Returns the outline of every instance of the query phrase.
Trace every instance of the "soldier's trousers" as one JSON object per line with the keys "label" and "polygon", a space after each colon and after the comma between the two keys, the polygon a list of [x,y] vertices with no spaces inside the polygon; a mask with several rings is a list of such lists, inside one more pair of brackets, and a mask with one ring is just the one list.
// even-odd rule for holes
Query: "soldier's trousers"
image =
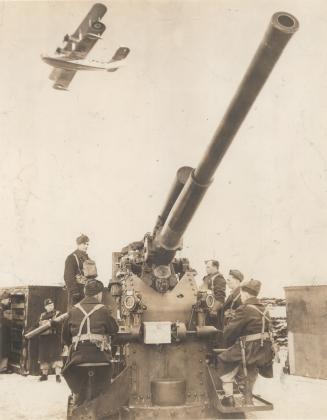
{"label": "soldier's trousers", "polygon": [[[221,371],[225,373],[220,374],[219,369],[222,365],[222,362],[220,360],[220,364],[218,367],[218,374],[222,382],[222,387],[225,392],[225,395],[228,396],[233,395],[233,386],[235,379],[241,391],[244,390],[245,383],[245,379],[243,367],[241,363],[239,364],[231,363],[230,366],[231,371],[227,371],[226,367]],[[247,377],[249,384],[251,392],[258,376],[258,369],[255,365],[247,366]]]}
{"label": "soldier's trousers", "polygon": [[60,374],[63,364],[62,360],[57,360],[59,361],[47,362],[41,362],[40,364],[40,368],[43,374],[48,374],[49,371],[51,367],[55,370],[56,375]]}
{"label": "soldier's trousers", "polygon": [[74,291],[75,292],[74,294],[71,290],[67,289],[67,311],[68,311],[76,304],[81,300],[84,298],[84,286],[80,284],[78,286],[78,290]]}

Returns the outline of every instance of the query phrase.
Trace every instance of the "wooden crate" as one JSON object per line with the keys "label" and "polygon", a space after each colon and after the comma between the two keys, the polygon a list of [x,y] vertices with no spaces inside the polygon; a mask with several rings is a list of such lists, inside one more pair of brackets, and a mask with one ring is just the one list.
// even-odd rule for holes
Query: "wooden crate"
{"label": "wooden crate", "polygon": [[290,373],[294,375],[316,378],[327,379],[327,285],[322,285],[318,286],[298,286],[285,288],[286,300],[286,307],[288,331],[288,342]]}
{"label": "wooden crate", "polygon": [[62,312],[66,312],[67,308],[67,299],[66,292],[63,287],[57,286],[36,286],[32,285],[30,286],[10,287],[0,288],[0,297],[5,290],[10,294],[11,302],[11,311],[12,319],[10,322],[10,333],[9,342],[10,340],[9,366],[16,372],[25,375],[29,374],[36,375],[40,373],[38,361],[38,337],[28,341],[24,339],[23,334],[34,327],[38,326],[39,315],[44,311],[44,300],[49,297],[54,301],[56,309]]}

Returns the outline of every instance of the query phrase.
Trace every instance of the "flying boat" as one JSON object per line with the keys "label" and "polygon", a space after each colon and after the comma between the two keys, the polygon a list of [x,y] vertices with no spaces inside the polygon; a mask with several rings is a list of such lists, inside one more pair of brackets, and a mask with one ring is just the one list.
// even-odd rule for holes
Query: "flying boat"
{"label": "flying boat", "polygon": [[65,45],[57,48],[54,55],[41,55],[42,60],[53,68],[49,78],[54,81],[53,88],[61,90],[67,90],[77,71],[104,71],[113,72],[117,70],[129,53],[130,49],[126,47],[119,47],[109,61],[90,60],[86,58],[87,56],[98,40],[102,40],[102,35],[106,29],[105,24],[101,21],[107,10],[106,6],[100,3],[96,3],[91,9],[82,22],[72,35],[65,34],[63,41]]}

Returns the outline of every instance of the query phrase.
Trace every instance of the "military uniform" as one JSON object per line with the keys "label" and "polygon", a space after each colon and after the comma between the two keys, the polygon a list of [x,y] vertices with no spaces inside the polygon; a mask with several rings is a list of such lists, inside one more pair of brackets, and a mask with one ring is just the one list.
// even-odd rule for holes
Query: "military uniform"
{"label": "military uniform", "polygon": [[[85,368],[78,366],[84,363],[99,363],[103,365],[93,367],[95,374],[95,389],[94,394],[97,395],[110,383],[111,377],[111,360],[110,337],[118,332],[118,326],[115,320],[111,315],[109,308],[100,303],[95,296],[86,296],[82,301],[70,309],[68,318],[65,322],[63,328],[63,342],[70,347],[68,358],[65,366],[63,370],[63,375],[66,381],[73,393],[78,395],[80,403],[84,401],[88,378],[87,373]],[[86,294],[88,294],[88,284],[96,282],[101,283],[103,289],[102,283],[95,280],[91,280],[86,284],[85,289]]]}
{"label": "military uniform", "polygon": [[66,258],[65,265],[64,274],[64,278],[66,286],[68,293],[68,308],[70,308],[76,303],[83,299],[84,295],[84,285],[82,281],[83,275],[83,263],[90,258],[87,253],[79,250],[76,250]]}
{"label": "military uniform", "polygon": [[213,291],[216,307],[219,306],[215,315],[213,317],[210,313],[206,320],[206,325],[213,325],[221,331],[223,327],[222,320],[222,307],[224,303],[226,295],[226,281],[223,276],[223,275],[218,272],[217,273],[211,274],[206,275],[203,279],[203,287]]}
{"label": "military uniform", "polygon": [[221,273],[217,272],[218,273],[210,274],[206,275],[203,279],[203,284],[207,286],[208,289],[213,291],[215,299],[223,304],[225,300],[226,294],[226,281]]}
{"label": "military uniform", "polygon": [[[47,376],[50,367],[55,368],[58,377],[63,364],[61,355],[62,351],[61,340],[61,326],[57,324],[53,324],[55,325],[39,335],[39,344],[38,351],[39,349],[38,359],[42,373]],[[61,314],[59,311],[54,310],[49,312],[45,312],[40,315],[39,321],[39,325],[41,325],[45,322],[57,317]]]}
{"label": "military uniform", "polygon": [[[265,308],[256,297],[251,297],[235,311],[235,317],[230,322],[224,330],[223,336],[224,346],[228,348],[218,356],[219,360],[223,363],[223,370],[226,372],[230,371],[242,361],[241,347],[239,342],[240,337],[246,336],[250,338],[246,342],[245,349],[246,361],[248,365],[255,365],[260,369],[268,365],[272,366],[273,353],[271,340],[269,336],[270,322],[269,314],[265,312]],[[262,331],[266,333],[261,342],[261,335]],[[253,340],[250,339],[252,335]]]}
{"label": "military uniform", "polygon": [[[251,393],[258,372],[265,377],[273,377],[272,364],[274,355],[270,330],[270,318],[264,307],[257,298],[253,296],[248,298],[243,304],[236,309],[234,318],[229,323],[224,330],[223,339],[226,350],[219,354],[218,359],[218,368],[217,373],[222,381],[222,385],[226,396],[222,404],[234,405],[233,396],[233,382],[235,377],[239,374],[240,368],[243,364],[243,375],[247,369],[247,377],[245,378],[249,385]],[[253,289],[257,289],[256,295],[259,291],[261,283],[255,280],[241,283],[241,288],[246,291]],[[243,352],[244,360],[241,357]],[[248,283],[250,285],[247,290]]]}
{"label": "military uniform", "polygon": [[240,287],[238,287],[232,291],[227,298],[223,306],[223,322],[224,326],[228,326],[226,325],[234,318],[236,309],[240,306],[242,305],[240,294]]}

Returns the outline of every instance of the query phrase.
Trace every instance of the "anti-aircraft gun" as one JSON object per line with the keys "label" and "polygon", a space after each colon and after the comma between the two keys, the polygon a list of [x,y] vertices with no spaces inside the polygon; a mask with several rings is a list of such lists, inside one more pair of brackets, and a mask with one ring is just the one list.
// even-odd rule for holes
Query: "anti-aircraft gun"
{"label": "anti-aircraft gun", "polygon": [[118,412],[120,416],[131,419],[142,418],[172,419],[179,418],[213,418],[251,411],[273,409],[271,404],[257,396],[253,400],[253,404],[249,404],[240,396],[235,407],[225,407],[220,403],[222,394],[215,373],[206,362],[207,342],[217,331],[214,327],[205,325],[206,314],[212,306],[214,301],[211,292],[198,290],[192,270],[187,259],[175,259],[175,254],[182,246],[182,237],[213,178],[215,172],[252,105],[287,43],[298,27],[298,19],[287,13],[280,12],[273,15],[266,33],[204,156],[196,168],[184,167],[178,170],[176,180],[152,233],[147,233],[142,241],[132,243],[113,255],[114,271],[110,289],[116,303],[120,329],[116,343],[119,348],[117,359],[122,369],[105,393],[75,409],[71,418],[106,418]]}

